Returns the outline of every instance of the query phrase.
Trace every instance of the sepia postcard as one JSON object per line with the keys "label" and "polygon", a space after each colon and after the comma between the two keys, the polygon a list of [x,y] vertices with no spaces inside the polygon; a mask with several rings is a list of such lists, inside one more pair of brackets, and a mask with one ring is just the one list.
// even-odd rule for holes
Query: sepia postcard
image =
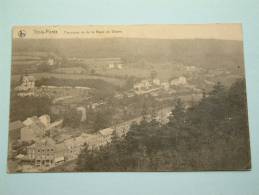
{"label": "sepia postcard", "polygon": [[244,66],[242,28],[241,24],[203,24],[181,25],[126,25],[52,26],[17,26],[13,28],[10,109],[8,159],[8,173],[45,172],[147,172],[166,171],[251,170],[251,165],[246,90]]}

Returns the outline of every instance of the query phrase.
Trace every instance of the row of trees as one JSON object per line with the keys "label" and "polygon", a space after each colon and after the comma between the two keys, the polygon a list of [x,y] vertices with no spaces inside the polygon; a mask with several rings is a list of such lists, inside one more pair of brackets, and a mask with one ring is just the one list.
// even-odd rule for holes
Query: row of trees
{"label": "row of trees", "polygon": [[57,117],[62,117],[64,120],[64,126],[69,126],[73,128],[79,128],[81,127],[85,129],[88,129],[94,132],[108,127],[112,125],[112,118],[113,114],[111,110],[109,109],[98,110],[96,111],[92,109],[86,109],[86,119],[83,121],[81,121],[82,115],[83,114],[75,109],[70,109]]}
{"label": "row of trees", "polygon": [[178,170],[209,170],[214,169],[218,170],[239,169],[249,168],[250,164],[249,142],[245,85],[244,80],[238,80],[228,89],[219,83],[215,85],[212,91],[207,95],[197,104],[190,108],[186,108],[180,99],[177,101],[167,124],[163,125],[154,119],[149,122],[142,120],[140,124],[132,124],[129,132],[123,140],[114,135],[112,143],[107,146],[103,147],[98,151],[89,151],[87,147],[83,150],[78,159],[77,166],[78,171],[155,171]]}
{"label": "row of trees", "polygon": [[19,120],[23,121],[24,120],[28,117],[35,116],[39,116],[45,114],[50,114],[51,99],[50,99],[46,97],[20,97],[13,93],[11,96],[11,98],[10,103],[11,101],[10,108],[10,121],[14,121]]}
{"label": "row of trees", "polygon": [[69,86],[73,87],[77,86],[93,88],[98,89],[107,89],[105,88],[113,89],[113,91],[116,87],[110,83],[107,82],[101,79],[65,79],[61,78],[49,77],[50,78],[45,78],[37,79],[35,85],[36,83],[36,86],[48,85],[61,86]]}
{"label": "row of trees", "polygon": [[[76,128],[80,127],[94,131],[110,127],[114,125],[140,116],[145,113],[147,114],[151,114],[153,109],[157,110],[162,108],[161,102],[157,102],[154,97],[150,96],[151,97],[139,96],[133,96],[135,97],[128,98],[126,97],[122,99],[118,99],[113,97],[107,98],[106,96],[105,103],[94,108],[89,107],[89,102],[87,101],[81,103],[81,106],[85,108],[86,121],[81,122],[82,113],[78,111],[74,108],[67,109],[64,113],[52,117],[55,118],[60,118],[60,117],[64,119],[64,125]],[[162,105],[165,107],[170,103]],[[95,99],[98,98],[94,95]]]}

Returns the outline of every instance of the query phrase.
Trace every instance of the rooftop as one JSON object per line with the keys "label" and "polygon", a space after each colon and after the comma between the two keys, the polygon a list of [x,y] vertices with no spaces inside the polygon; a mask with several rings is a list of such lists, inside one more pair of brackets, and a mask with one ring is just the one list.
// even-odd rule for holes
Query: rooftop
{"label": "rooftop", "polygon": [[40,140],[40,144],[41,143],[48,145],[54,145],[55,143],[56,142],[52,139],[50,138],[47,138]]}
{"label": "rooftop", "polygon": [[23,76],[23,78],[31,81],[35,81],[35,80],[34,76],[30,75],[27,75]]}
{"label": "rooftop", "polygon": [[100,134],[104,136],[112,135],[112,134],[114,130],[115,129],[109,128],[105,128],[107,129],[103,129],[99,131]]}

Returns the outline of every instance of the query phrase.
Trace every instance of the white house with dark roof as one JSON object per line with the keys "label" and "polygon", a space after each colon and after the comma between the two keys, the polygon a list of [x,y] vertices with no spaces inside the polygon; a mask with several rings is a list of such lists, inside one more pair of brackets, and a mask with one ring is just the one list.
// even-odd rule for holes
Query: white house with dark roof
{"label": "white house with dark roof", "polygon": [[12,141],[13,141],[17,140],[21,138],[21,130],[24,126],[24,124],[19,120],[17,121],[11,122],[9,125],[9,136]]}
{"label": "white house with dark roof", "polygon": [[114,129],[110,128],[105,128],[107,129],[103,129],[98,132],[102,135],[101,139],[101,143],[104,145],[111,142],[112,141],[112,137],[113,135]]}
{"label": "white house with dark roof", "polygon": [[34,94],[35,83],[35,79],[34,76],[30,75],[24,75],[22,78],[22,83],[14,89],[17,91],[18,91],[18,96],[33,96]]}
{"label": "white house with dark roof", "polygon": [[179,76],[181,77],[171,80],[170,84],[174,86],[183,85],[187,84],[187,79],[183,76]]}

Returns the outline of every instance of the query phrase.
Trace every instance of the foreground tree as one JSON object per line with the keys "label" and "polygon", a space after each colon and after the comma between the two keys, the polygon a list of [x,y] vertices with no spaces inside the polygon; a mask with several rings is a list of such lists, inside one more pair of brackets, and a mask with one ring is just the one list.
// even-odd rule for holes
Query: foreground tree
{"label": "foreground tree", "polygon": [[249,143],[248,126],[246,108],[246,97],[244,80],[239,80],[228,89],[219,84],[216,85],[209,95],[205,97],[196,105],[192,108],[186,110],[182,102],[178,100],[173,110],[168,124],[162,125],[154,120],[149,121],[143,120],[138,124],[132,124],[128,133],[123,141],[117,138],[112,141],[112,143],[104,147],[92,154],[86,152],[81,154],[79,158],[79,169],[83,171],[95,170],[102,171],[143,171],[186,170],[220,170],[226,170],[236,168],[244,169],[250,167],[249,154]]}

